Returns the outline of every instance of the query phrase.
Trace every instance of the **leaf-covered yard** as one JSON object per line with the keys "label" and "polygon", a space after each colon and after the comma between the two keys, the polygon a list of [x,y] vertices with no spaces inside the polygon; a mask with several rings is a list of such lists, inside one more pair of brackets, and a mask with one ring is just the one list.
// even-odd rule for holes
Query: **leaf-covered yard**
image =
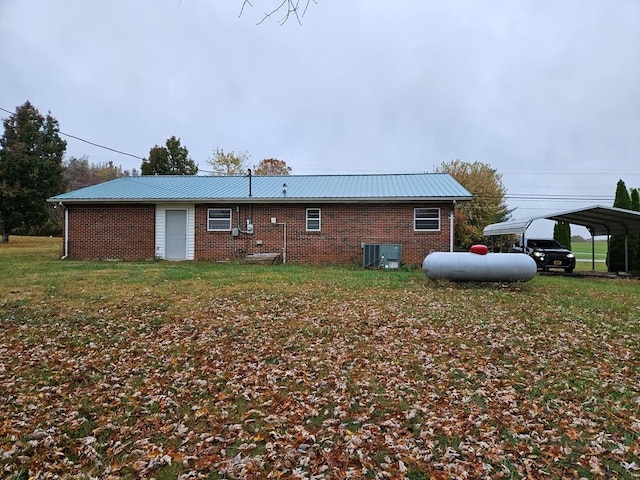
{"label": "leaf-covered yard", "polygon": [[526,284],[460,284],[427,281],[420,271],[364,271],[358,268],[154,263],[93,263],[58,261],[56,247],[17,241],[0,247],[0,476],[8,478],[257,478],[341,479],[346,478],[640,478],[640,281],[538,277]]}

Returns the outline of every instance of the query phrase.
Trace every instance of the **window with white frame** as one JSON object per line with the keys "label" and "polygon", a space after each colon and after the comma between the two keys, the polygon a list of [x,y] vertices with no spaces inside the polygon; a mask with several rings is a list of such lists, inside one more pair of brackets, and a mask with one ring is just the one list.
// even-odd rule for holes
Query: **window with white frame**
{"label": "window with white frame", "polygon": [[440,230],[440,208],[414,208],[414,231],[436,231]]}
{"label": "window with white frame", "polygon": [[208,210],[208,217],[207,229],[210,231],[230,231],[232,223],[231,209],[218,209],[212,208]]}
{"label": "window with white frame", "polygon": [[308,208],[306,211],[306,231],[321,231],[321,210],[317,208]]}

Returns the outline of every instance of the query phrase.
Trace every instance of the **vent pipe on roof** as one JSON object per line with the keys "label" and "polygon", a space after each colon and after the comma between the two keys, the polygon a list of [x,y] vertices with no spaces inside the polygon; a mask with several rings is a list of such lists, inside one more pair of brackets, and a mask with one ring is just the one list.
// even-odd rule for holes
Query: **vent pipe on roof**
{"label": "vent pipe on roof", "polygon": [[252,173],[251,169],[248,169],[249,187],[249,197],[253,196],[252,195]]}

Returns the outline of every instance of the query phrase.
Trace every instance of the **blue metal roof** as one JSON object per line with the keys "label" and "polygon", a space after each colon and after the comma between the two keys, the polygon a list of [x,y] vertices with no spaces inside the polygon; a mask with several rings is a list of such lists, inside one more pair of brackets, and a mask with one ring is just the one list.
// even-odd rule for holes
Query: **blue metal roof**
{"label": "blue metal roof", "polygon": [[251,196],[249,196],[250,180],[248,176],[147,176],[125,177],[55,196],[49,199],[50,202],[77,203],[116,202],[201,202],[227,200],[240,201],[290,202],[295,201],[369,201],[382,200],[391,201],[414,200],[471,200],[471,194],[447,173],[426,173],[421,174],[339,175],[251,176]]}

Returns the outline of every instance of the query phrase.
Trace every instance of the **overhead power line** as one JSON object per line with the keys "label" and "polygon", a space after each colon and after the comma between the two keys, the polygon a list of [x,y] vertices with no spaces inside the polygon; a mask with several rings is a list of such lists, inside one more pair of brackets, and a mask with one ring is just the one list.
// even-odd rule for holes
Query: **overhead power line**
{"label": "overhead power line", "polygon": [[516,199],[505,197],[506,200],[510,202],[519,203],[527,202],[536,203],[544,202],[547,203],[584,203],[586,202],[600,204],[613,203],[614,198],[598,198],[594,197],[574,198],[542,197],[529,198],[525,197]]}
{"label": "overhead power line", "polygon": [[569,200],[583,201],[586,200],[613,200],[614,196],[605,196],[583,195],[557,194],[506,194],[504,198],[516,200]]}
{"label": "overhead power line", "polygon": [[514,200],[529,200],[533,201],[537,200],[582,201],[604,201],[613,200],[614,196],[600,195],[583,195],[561,194],[531,194],[527,193],[523,194],[510,194],[508,193],[502,196],[494,195],[475,194],[474,197],[481,199],[497,199],[502,198]]}
{"label": "overhead power line", "polygon": [[[629,175],[627,174],[634,175],[640,174],[640,169],[623,169],[615,168],[597,169],[582,168],[578,169],[555,169],[549,172],[543,172],[558,175],[584,175],[607,174],[614,174],[618,175],[622,174]],[[539,175],[541,174],[540,170],[521,170],[517,171],[499,171],[498,173],[503,176],[508,175],[508,176],[515,175]]]}
{"label": "overhead power line", "polygon": [[118,150],[113,148],[98,144],[64,132],[60,131],[60,134],[89,144],[101,148],[120,154],[132,157],[137,159],[144,160],[144,158],[139,156]]}
{"label": "overhead power line", "polygon": [[[94,142],[60,131],[59,132],[60,134],[65,136],[97,147],[117,153],[123,155],[129,156],[137,159],[144,160],[144,158],[137,155],[125,152],[103,145]],[[0,110],[10,114],[15,113],[1,107],[0,106]]]}

